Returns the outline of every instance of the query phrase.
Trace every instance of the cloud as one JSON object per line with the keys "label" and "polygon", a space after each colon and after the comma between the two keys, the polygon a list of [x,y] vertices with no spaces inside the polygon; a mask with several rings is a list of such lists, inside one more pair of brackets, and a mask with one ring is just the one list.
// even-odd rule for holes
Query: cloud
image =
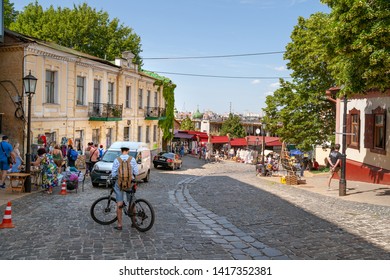
{"label": "cloud", "polygon": [[254,84],[259,84],[262,82],[258,79],[256,79],[254,80],[250,83],[256,85]]}
{"label": "cloud", "polygon": [[281,66],[279,67],[275,67],[274,70],[279,71],[286,71],[287,70],[286,66]]}
{"label": "cloud", "polygon": [[274,92],[270,91],[266,92],[265,91],[264,95],[267,96],[273,95]]}
{"label": "cloud", "polygon": [[277,83],[273,83],[269,85],[271,88],[278,88],[280,86],[279,82],[275,82]]}

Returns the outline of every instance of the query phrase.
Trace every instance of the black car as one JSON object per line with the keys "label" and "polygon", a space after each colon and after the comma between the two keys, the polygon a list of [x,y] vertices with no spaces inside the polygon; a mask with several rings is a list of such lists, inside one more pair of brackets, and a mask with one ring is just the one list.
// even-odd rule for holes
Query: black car
{"label": "black car", "polygon": [[154,157],[153,162],[154,167],[156,168],[159,166],[172,169],[172,170],[179,169],[181,168],[182,164],[182,159],[177,154],[168,152],[162,152],[160,153]]}

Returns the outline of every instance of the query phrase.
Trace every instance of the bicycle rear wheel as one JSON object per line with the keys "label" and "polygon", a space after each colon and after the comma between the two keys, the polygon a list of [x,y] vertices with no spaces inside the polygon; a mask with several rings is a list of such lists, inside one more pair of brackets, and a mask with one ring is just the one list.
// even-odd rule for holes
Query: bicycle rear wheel
{"label": "bicycle rear wheel", "polygon": [[92,205],[90,211],[91,216],[95,222],[96,222],[102,225],[108,225],[114,223],[117,219],[117,207],[116,200],[114,197],[108,196],[106,197],[102,197],[96,200]]}
{"label": "bicycle rear wheel", "polygon": [[137,199],[132,204],[130,208],[130,213],[129,213],[133,224],[136,229],[141,232],[145,232],[151,229],[154,223],[155,217],[154,211],[152,206],[151,205],[147,200],[143,199]]}

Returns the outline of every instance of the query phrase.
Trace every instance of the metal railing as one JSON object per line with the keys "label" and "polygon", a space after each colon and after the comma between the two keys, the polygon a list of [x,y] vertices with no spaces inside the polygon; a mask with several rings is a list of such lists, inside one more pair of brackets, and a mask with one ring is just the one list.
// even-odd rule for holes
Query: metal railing
{"label": "metal railing", "polygon": [[88,108],[88,115],[90,118],[107,119],[120,119],[122,118],[123,110],[123,105],[119,105],[106,103],[96,103],[90,102]]}

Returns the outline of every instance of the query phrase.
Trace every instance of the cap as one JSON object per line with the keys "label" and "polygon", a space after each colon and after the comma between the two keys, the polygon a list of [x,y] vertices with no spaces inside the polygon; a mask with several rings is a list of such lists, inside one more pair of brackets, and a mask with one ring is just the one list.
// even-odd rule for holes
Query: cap
{"label": "cap", "polygon": [[8,138],[8,136],[4,135],[2,136],[2,140],[7,140]]}
{"label": "cap", "polygon": [[123,146],[122,145],[121,150],[127,150],[128,152],[129,148],[130,147]]}

